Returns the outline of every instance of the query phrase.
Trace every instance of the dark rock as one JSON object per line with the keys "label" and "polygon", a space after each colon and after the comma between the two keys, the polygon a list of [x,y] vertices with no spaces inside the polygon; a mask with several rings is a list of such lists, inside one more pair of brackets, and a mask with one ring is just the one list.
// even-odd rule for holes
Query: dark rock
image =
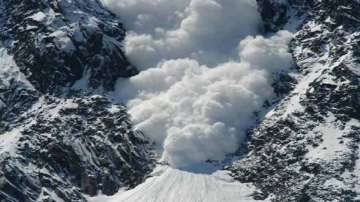
{"label": "dark rock", "polygon": [[[360,121],[360,98],[359,48],[359,34],[360,2],[352,0],[337,1],[292,1],[258,0],[265,24],[265,30],[269,32],[281,29],[292,22],[291,13],[303,15],[303,20],[290,46],[298,69],[297,83],[273,110],[250,135],[248,145],[248,153],[240,160],[235,162],[228,169],[232,171],[234,177],[242,182],[252,183],[259,189],[260,197],[255,193],[254,198],[263,199],[271,196],[271,201],[357,201],[360,191],[353,188],[358,185],[359,173],[354,173],[356,162],[359,157],[359,138],[357,125]],[[280,87],[274,85],[275,90]],[[281,84],[279,92],[283,89]]]}
{"label": "dark rock", "polygon": [[125,31],[120,23],[114,15],[102,7],[102,4],[97,0],[74,0],[72,3],[64,0],[44,0],[40,1],[26,0],[8,0],[1,3],[5,24],[1,32],[1,37],[10,41],[9,50],[14,54],[16,63],[36,89],[42,92],[57,92],[62,90],[62,87],[66,87],[71,85],[78,80],[86,77],[88,80],[88,85],[93,88],[102,87],[106,89],[112,89],[117,78],[122,77],[129,77],[137,73],[137,69],[130,65],[124,55],[122,48],[122,42],[125,35]]}
{"label": "dark rock", "polygon": [[[24,123],[20,129],[14,129],[7,134],[19,138],[11,151],[5,150],[0,155],[1,162],[0,167],[0,199],[7,201],[34,201],[44,198],[45,192],[56,192],[56,196],[66,201],[86,201],[82,194],[93,196],[100,193],[111,195],[117,192],[120,187],[132,187],[142,182],[146,174],[151,171],[153,163],[148,142],[141,133],[133,130],[124,106],[111,104],[107,99],[97,96],[90,97],[81,97],[58,100],[60,98],[52,98],[44,99],[41,108],[35,111],[36,115],[28,114],[28,118],[33,119],[31,123]],[[49,194],[48,199],[54,199]],[[120,136],[116,139],[110,137]],[[108,122],[114,123],[109,126]]]}

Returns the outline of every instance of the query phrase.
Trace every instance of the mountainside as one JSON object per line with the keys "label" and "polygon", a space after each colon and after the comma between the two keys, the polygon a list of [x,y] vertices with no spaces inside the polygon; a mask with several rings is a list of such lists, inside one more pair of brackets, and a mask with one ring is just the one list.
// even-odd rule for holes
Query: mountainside
{"label": "mountainside", "polygon": [[113,14],[103,8],[99,1],[83,1],[47,0],[43,1],[21,0],[13,1],[0,1],[0,154],[0,201],[87,201],[84,195],[95,195],[100,192],[111,195],[117,192],[119,188],[132,187],[141,182],[153,165],[149,142],[142,133],[133,129],[125,107],[111,102],[107,98],[71,90],[69,87],[74,84],[79,88],[89,88],[112,89],[117,77],[129,77],[138,71],[128,63],[121,49],[121,45],[125,32],[120,23]]}
{"label": "mountainside", "polygon": [[120,187],[133,187],[142,181],[145,174],[150,170],[151,164],[150,157],[148,153],[147,140],[138,132],[133,130],[123,106],[114,105],[104,98],[96,96],[78,97],[62,99],[47,97],[42,97],[34,106],[21,116],[22,121],[18,122],[16,126],[3,133],[0,143],[0,175],[1,179],[0,188],[0,199],[7,201],[50,201],[59,198],[65,201],[86,201],[83,194],[94,195],[100,192],[110,195],[116,193]]}
{"label": "mountainside", "polygon": [[[126,59],[123,47],[126,32],[118,17],[103,6],[100,0],[0,0],[0,201],[18,202],[105,201],[170,202],[211,201],[277,201],[281,202],[310,201],[360,201],[360,0],[256,0],[263,25],[262,34],[269,37],[280,30],[289,30],[295,34],[289,46],[296,67],[289,72],[278,73],[272,86],[277,98],[264,104],[265,115],[261,118],[262,111],[253,115],[261,120],[248,132],[246,148],[242,148],[235,154],[231,154],[222,162],[209,160],[190,169],[176,169],[166,165],[154,170],[157,161],[152,140],[134,128],[126,107],[113,100],[109,93],[119,78],[128,78],[138,74],[138,70]],[[197,144],[206,147],[199,137]],[[176,77],[168,77],[169,81]]]}
{"label": "mountainside", "polygon": [[71,85],[76,81],[83,77],[87,82],[89,86],[94,88],[103,87],[110,90],[113,86],[115,81],[118,77],[128,77],[137,73],[137,70],[128,63],[121,49],[121,43],[125,35],[125,31],[115,15],[104,9],[98,0],[77,0],[73,1],[59,0],[45,0],[41,1],[23,0],[13,0],[7,1],[3,0],[0,7],[1,11],[0,17],[1,27],[0,38],[5,41],[8,49],[14,55],[14,59],[22,72],[31,83],[41,92],[53,92],[59,88]]}
{"label": "mountainside", "polygon": [[359,185],[360,174],[359,169],[359,152],[358,147],[360,139],[360,101],[359,40],[360,6],[358,1],[349,0],[339,1],[280,1],[259,0],[268,31],[279,29],[292,23],[292,14],[301,15],[304,21],[296,33],[290,47],[299,71],[295,76],[297,83],[293,91],[271,110],[257,128],[251,133],[248,145],[249,153],[229,167],[234,177],[242,182],[253,183],[259,188],[256,198],[263,199],[269,197],[276,201],[355,201],[360,200]]}

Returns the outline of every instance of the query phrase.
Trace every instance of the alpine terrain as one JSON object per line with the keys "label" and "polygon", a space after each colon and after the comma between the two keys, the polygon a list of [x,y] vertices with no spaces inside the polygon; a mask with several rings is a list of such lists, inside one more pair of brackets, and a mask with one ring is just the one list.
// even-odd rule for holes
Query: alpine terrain
{"label": "alpine terrain", "polygon": [[285,202],[360,201],[360,0],[96,0],[0,0],[0,202],[233,202],[264,201]]}

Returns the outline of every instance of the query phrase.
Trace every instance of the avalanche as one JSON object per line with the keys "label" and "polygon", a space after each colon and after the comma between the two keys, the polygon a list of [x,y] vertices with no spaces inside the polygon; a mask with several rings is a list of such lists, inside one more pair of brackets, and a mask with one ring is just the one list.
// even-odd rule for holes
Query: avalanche
{"label": "avalanche", "polygon": [[100,196],[88,199],[92,202],[237,202],[242,201],[253,202],[257,201],[252,198],[252,194],[256,189],[251,185],[236,182],[224,171],[217,171],[210,174],[176,169],[169,167],[160,167],[154,171],[153,176],[137,187],[128,191],[122,191],[115,195],[110,197],[106,196]]}
{"label": "avalanche", "polygon": [[[144,71],[129,79],[119,79],[115,90],[110,96],[118,102],[125,102],[136,126],[155,142],[161,161],[168,163],[170,167],[158,167],[151,177],[142,184],[131,190],[121,191],[113,197],[99,196],[91,199],[92,201],[127,202],[178,202],[203,201],[218,202],[253,201],[252,196],[255,188],[235,181],[224,171],[220,171],[222,166],[199,173],[194,167],[208,167],[204,162],[210,159],[221,161],[227,154],[235,152],[245,137],[246,130],[252,127],[256,118],[255,112],[261,111],[265,102],[274,98],[272,85],[274,76],[282,72],[287,72],[293,65],[292,57],[288,50],[288,44],[292,37],[289,31],[281,31],[271,36],[259,36],[260,19],[255,1],[248,0],[234,1],[205,0],[207,1],[193,0],[183,2],[162,0],[151,3],[139,0],[104,1],[107,6],[123,18],[128,28],[133,29],[126,39],[125,48],[128,57]],[[160,18],[170,21],[161,25],[155,20]],[[173,5],[166,8],[160,6],[158,12],[155,8],[164,4]]]}
{"label": "avalanche", "polygon": [[[127,37],[125,47],[126,52],[135,63],[144,59],[145,51],[153,50],[163,52],[161,55],[153,56],[155,63],[148,61],[140,65],[143,72],[129,79],[119,79],[115,91],[110,95],[118,101],[126,103],[137,129],[141,130],[156,143],[157,149],[162,161],[167,162],[177,168],[209,160],[222,160],[227,154],[235,152],[245,137],[246,131],[253,126],[256,119],[255,112],[260,111],[265,102],[274,97],[272,85],[274,75],[288,70],[293,65],[291,55],[288,51],[288,44],[292,37],[292,33],[285,31],[280,31],[271,37],[255,36],[260,26],[260,17],[256,9],[256,4],[251,0],[231,1],[206,0],[206,1],[192,0],[181,6],[175,3],[170,9],[175,9],[179,14],[175,16],[173,12],[161,10],[157,13],[153,13],[151,5],[147,11],[144,1],[130,1],[105,1],[106,5],[120,15],[134,32]],[[175,19],[175,26],[165,25],[160,25],[152,21],[146,26],[138,22],[143,15],[147,15],[149,19],[158,18],[160,14],[164,19]],[[157,29],[164,29],[165,34],[157,34],[152,31]],[[172,3],[162,0],[153,4],[159,5]],[[144,40],[145,35],[151,35],[151,40]],[[175,41],[184,41],[179,45]],[[153,23],[153,29],[148,28]],[[221,51],[224,46],[227,51]],[[227,15],[220,15],[225,11]],[[190,48],[185,44],[191,44]],[[221,25],[231,23],[226,26]]]}

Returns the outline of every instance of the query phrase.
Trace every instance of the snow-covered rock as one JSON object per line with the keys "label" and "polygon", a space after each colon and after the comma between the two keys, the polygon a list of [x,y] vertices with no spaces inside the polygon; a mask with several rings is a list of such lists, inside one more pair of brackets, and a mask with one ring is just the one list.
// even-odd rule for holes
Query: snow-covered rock
{"label": "snow-covered rock", "polygon": [[135,186],[143,180],[144,175],[151,171],[152,165],[148,142],[140,132],[133,130],[124,106],[114,105],[105,98],[100,96],[82,96],[78,96],[61,99],[47,96],[42,96],[30,109],[21,115],[16,124],[10,125],[10,129],[0,135],[0,199],[6,201],[52,201],[58,198],[64,201],[86,201],[84,194],[93,196],[99,193],[110,195],[116,193],[119,188],[127,188]]}
{"label": "snow-covered rock", "polygon": [[[260,0],[261,4],[272,8],[262,7],[263,11],[274,9],[277,12],[284,13],[283,9],[278,12],[277,7],[288,8],[287,13],[292,10],[296,10],[304,19],[295,36],[291,45],[291,49],[298,68],[297,83],[293,91],[269,112],[261,123],[250,135],[248,146],[248,153],[241,159],[235,162],[228,168],[233,171],[233,176],[243,182],[253,182],[259,189],[257,198],[262,199],[271,197],[273,201],[356,201],[360,194],[355,181],[349,175],[358,179],[359,174],[356,170],[359,156],[358,147],[360,135],[360,112],[359,35],[359,27],[360,7],[359,2],[350,0],[340,1],[274,1]],[[294,23],[288,15],[284,19],[284,23],[276,23],[278,18],[265,15],[267,23],[272,23],[270,27],[278,28]]]}
{"label": "snow-covered rock", "polygon": [[29,0],[1,0],[0,7],[1,12],[0,17],[1,26],[0,31],[0,38],[8,43],[7,48],[13,53],[15,61],[28,80],[41,92],[49,92],[60,91],[61,87],[65,87],[73,84],[82,77],[85,81],[82,86],[85,87],[112,89],[116,79],[120,77],[128,77],[137,73],[136,68],[130,65],[124,55],[121,42],[123,41],[125,35],[125,31],[115,15],[103,8],[99,0],[43,0],[39,1]]}
{"label": "snow-covered rock", "polygon": [[87,201],[85,195],[93,196],[99,193],[110,195],[115,193],[121,188],[126,189],[139,184],[152,169],[153,163],[150,144],[142,133],[133,129],[125,107],[114,103],[102,96],[71,89],[71,85],[82,78],[82,86],[78,85],[76,89],[86,88],[89,93],[94,88],[111,89],[117,77],[129,77],[137,72],[127,61],[121,49],[121,45],[125,32],[121,24],[114,15],[102,7],[98,0],[43,0],[39,1],[29,0],[0,0],[0,201],[24,202],[47,201]]}

